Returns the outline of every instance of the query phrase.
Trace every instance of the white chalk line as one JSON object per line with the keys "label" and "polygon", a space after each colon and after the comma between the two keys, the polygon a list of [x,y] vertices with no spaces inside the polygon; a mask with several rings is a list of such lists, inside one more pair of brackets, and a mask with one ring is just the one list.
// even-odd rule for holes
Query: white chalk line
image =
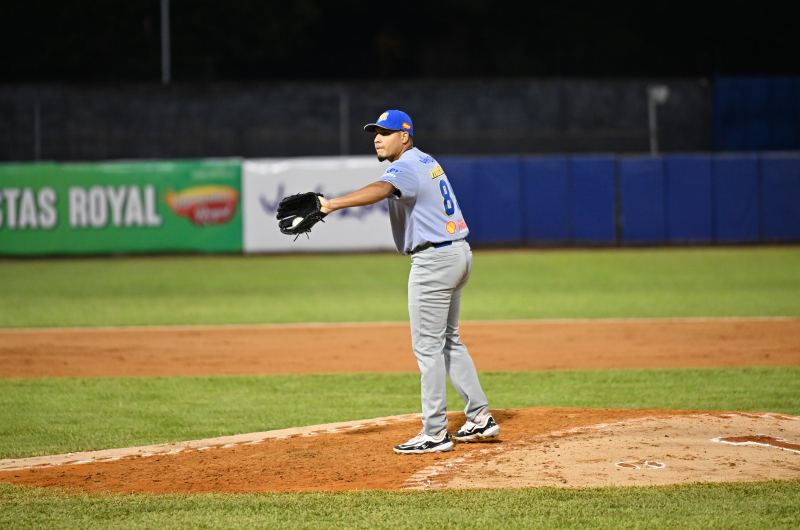
{"label": "white chalk line", "polygon": [[649,469],[662,469],[666,467],[665,463],[658,462],[654,460],[647,460],[641,461],[638,460],[634,461],[629,461],[617,462],[615,465],[618,467],[622,468]]}

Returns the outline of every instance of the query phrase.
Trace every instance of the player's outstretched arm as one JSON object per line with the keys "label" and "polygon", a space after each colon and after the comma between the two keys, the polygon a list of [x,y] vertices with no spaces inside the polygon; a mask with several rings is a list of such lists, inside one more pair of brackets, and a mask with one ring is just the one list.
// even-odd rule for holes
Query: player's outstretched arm
{"label": "player's outstretched arm", "polygon": [[396,191],[395,187],[388,183],[383,181],[378,181],[368,185],[361,189],[346,195],[339,198],[329,199],[322,197],[319,198],[322,212],[327,214],[340,209],[374,204],[394,194]]}

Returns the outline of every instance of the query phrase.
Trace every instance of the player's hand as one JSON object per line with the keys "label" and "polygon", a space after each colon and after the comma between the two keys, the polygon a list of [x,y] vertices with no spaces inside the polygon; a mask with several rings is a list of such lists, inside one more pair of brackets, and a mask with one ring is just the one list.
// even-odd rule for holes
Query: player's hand
{"label": "player's hand", "polygon": [[329,212],[333,211],[331,207],[330,200],[327,199],[323,197],[319,197],[320,204],[321,206],[320,211],[326,214],[331,213]]}

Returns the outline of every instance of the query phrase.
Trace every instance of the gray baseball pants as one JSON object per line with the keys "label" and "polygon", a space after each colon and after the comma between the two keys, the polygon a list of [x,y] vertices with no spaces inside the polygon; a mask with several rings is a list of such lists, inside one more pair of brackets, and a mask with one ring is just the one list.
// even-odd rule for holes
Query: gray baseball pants
{"label": "gray baseball pants", "polygon": [[422,420],[425,433],[432,436],[437,434],[446,427],[447,392],[446,377],[449,376],[454,387],[466,404],[465,412],[468,419],[472,419],[489,404],[480,384],[474,364],[458,333],[460,305],[462,292],[470,277],[472,266],[472,254],[469,244],[462,240],[438,249],[431,247],[413,254],[408,287],[409,309],[413,351],[417,359],[421,374]]}

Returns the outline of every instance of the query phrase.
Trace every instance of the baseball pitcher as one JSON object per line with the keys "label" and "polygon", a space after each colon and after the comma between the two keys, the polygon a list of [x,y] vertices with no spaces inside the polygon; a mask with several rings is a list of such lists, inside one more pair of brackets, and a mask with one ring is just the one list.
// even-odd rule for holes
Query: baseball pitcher
{"label": "baseball pitcher", "polygon": [[491,414],[473,362],[459,336],[459,316],[462,291],[470,277],[473,259],[469,244],[464,240],[469,231],[452,186],[443,170],[434,158],[413,147],[413,123],[408,115],[398,110],[383,112],[376,123],[365,125],[364,130],[375,134],[374,144],[379,160],[391,162],[379,181],[339,198],[327,199],[313,192],[285,198],[278,210],[279,228],[286,234],[297,235],[307,232],[330,212],[345,208],[369,205],[388,198],[392,233],[398,252],[411,256],[411,270],[408,285],[408,301],[413,349],[421,374],[422,414],[423,430],[408,442],[393,447],[396,453],[405,454],[451,451],[453,443],[446,429],[446,379],[447,375],[466,404],[465,412],[468,420],[452,437],[463,442],[495,436],[501,431]]}

